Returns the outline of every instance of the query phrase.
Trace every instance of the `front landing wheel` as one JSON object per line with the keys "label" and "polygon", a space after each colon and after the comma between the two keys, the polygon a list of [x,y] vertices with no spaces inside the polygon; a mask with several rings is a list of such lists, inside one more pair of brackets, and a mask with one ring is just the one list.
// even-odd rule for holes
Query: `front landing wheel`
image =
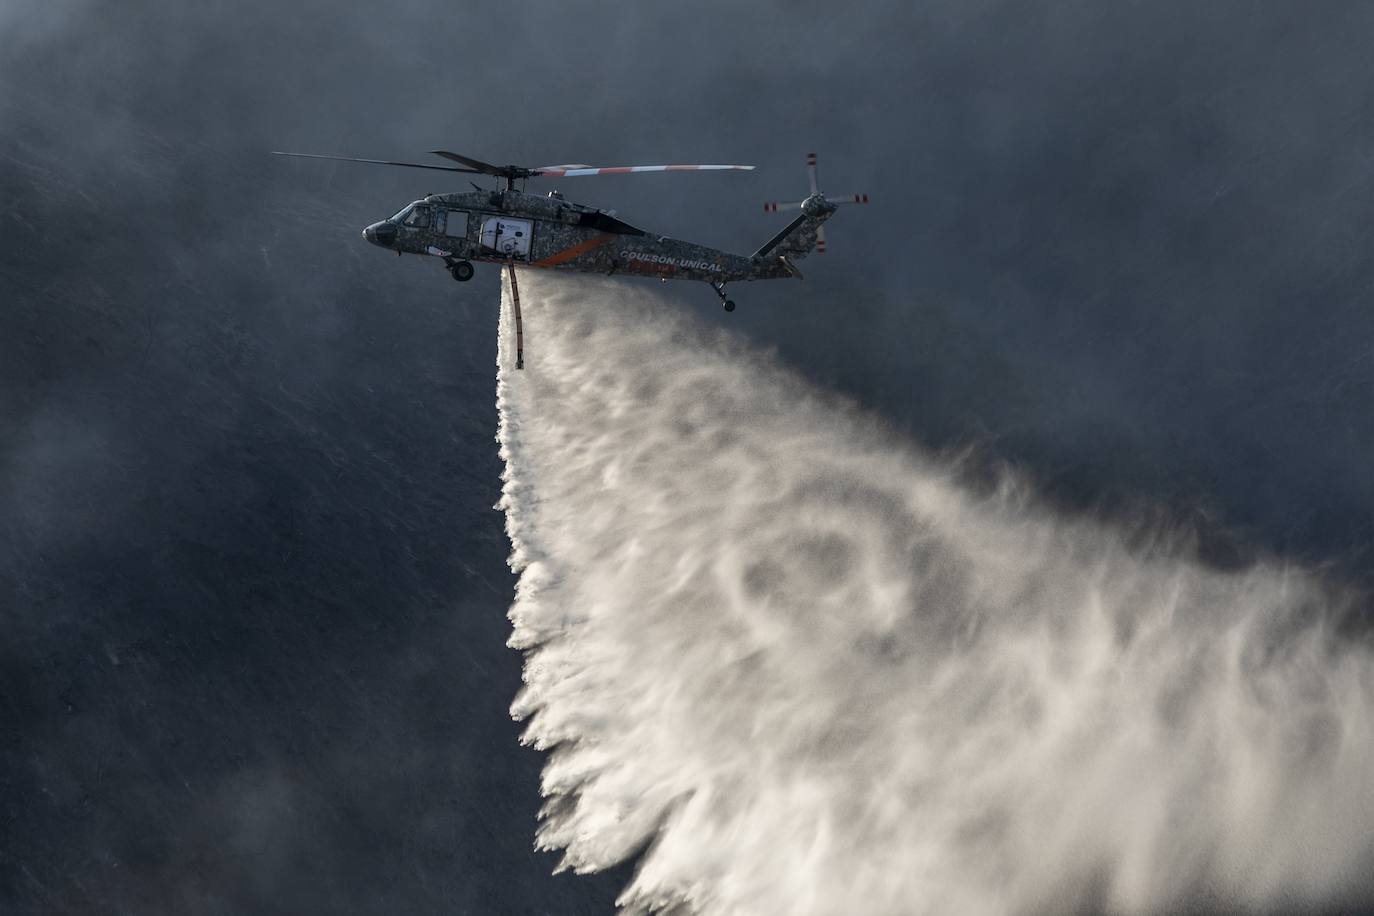
{"label": "front landing wheel", "polygon": [[736,306],[734,301],[728,299],[723,302],[723,307],[725,311],[730,312],[734,311]]}
{"label": "front landing wheel", "polygon": [[450,269],[451,274],[456,281],[465,282],[469,280],[474,276],[475,270],[474,266],[468,261],[460,261],[453,264]]}

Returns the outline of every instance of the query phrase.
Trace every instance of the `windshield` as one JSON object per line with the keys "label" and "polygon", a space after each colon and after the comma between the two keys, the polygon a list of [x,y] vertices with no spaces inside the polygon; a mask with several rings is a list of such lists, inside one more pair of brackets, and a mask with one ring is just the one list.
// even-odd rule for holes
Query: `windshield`
{"label": "windshield", "polygon": [[419,228],[430,228],[433,208],[420,202],[416,202],[409,205],[388,219],[388,222],[398,223],[408,227]]}
{"label": "windshield", "polygon": [[414,206],[403,221],[404,225],[417,228],[426,228],[430,225],[431,219],[431,208],[427,206]]}

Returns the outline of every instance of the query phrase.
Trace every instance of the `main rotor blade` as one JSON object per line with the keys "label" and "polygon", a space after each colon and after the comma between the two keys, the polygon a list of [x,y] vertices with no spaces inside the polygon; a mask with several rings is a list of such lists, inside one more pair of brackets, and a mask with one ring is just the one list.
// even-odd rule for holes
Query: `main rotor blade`
{"label": "main rotor blade", "polygon": [[545,166],[531,170],[532,176],[553,177],[579,177],[597,175],[657,172],[727,170],[754,170],[754,166],[748,165],[694,164],[692,165],[660,165],[613,167],[593,167]]}
{"label": "main rotor blade", "polygon": [[345,161],[406,167],[466,173],[480,173],[474,169],[413,163],[331,155],[311,154],[277,151],[270,151],[274,155],[293,157]]}
{"label": "main rotor blade", "polygon": [[479,172],[491,175],[502,176],[515,167],[505,167],[497,166],[468,157],[448,151],[440,150],[431,151],[431,153],[463,164]]}

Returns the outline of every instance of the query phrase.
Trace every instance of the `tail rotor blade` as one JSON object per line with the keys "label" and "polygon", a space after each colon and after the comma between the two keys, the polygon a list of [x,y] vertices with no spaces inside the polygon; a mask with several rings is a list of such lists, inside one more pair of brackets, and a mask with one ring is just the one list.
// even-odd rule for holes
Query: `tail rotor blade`
{"label": "tail rotor blade", "polygon": [[[819,188],[817,158],[816,153],[808,153],[806,159],[810,189],[810,197],[805,201],[767,202],[763,204],[764,212],[771,213],[784,209],[802,208],[805,214],[807,204],[818,198],[822,203],[822,207],[815,208],[813,214],[815,229],[813,250],[818,254],[824,254],[828,249],[823,219],[834,212],[833,207],[828,210],[824,209],[824,204],[868,204],[869,196],[863,193],[831,196],[822,196]],[[804,222],[804,217],[799,217],[784,233]],[[798,250],[793,252],[795,256],[801,256],[804,252]],[[771,246],[765,246],[761,251],[766,252],[771,250]]]}

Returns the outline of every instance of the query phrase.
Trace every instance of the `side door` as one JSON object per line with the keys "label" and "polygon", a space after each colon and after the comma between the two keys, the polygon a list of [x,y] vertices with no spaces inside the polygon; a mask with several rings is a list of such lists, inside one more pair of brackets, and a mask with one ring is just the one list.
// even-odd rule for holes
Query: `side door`
{"label": "side door", "polygon": [[483,250],[507,258],[528,260],[530,253],[533,224],[530,220],[514,219],[495,215],[484,217],[481,224],[481,246]]}

